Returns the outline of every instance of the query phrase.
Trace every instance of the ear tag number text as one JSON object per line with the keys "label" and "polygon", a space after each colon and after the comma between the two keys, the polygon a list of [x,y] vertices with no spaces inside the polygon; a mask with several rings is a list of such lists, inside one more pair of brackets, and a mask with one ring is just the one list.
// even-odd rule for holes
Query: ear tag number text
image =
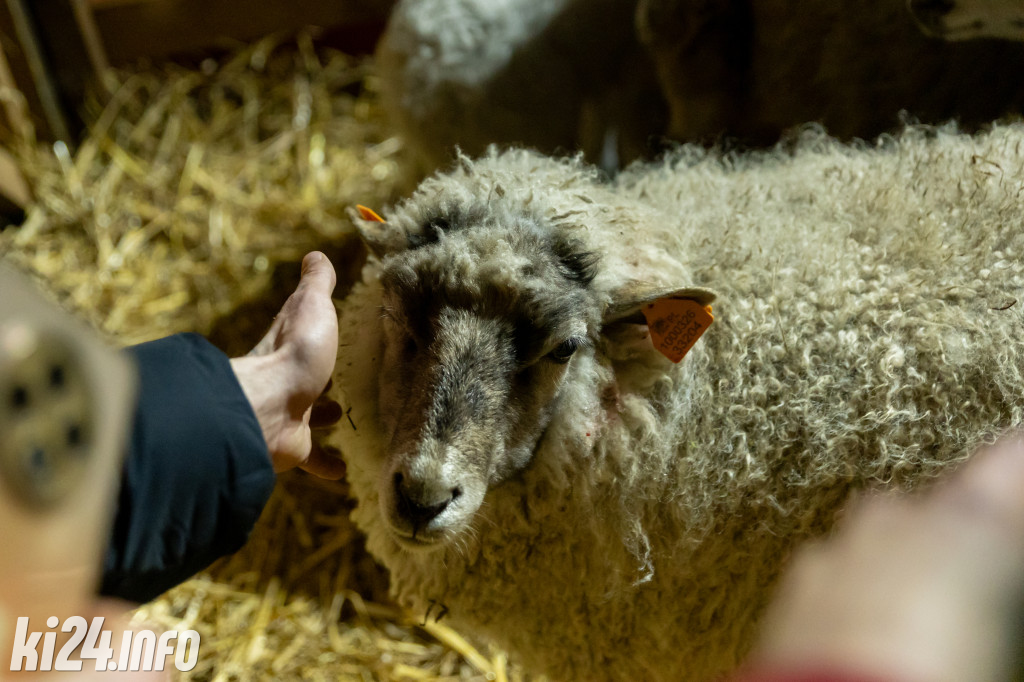
{"label": "ear tag number text", "polygon": [[642,311],[647,322],[654,347],[674,363],[680,362],[715,319],[710,305],[705,306],[692,299],[662,298],[644,306]]}

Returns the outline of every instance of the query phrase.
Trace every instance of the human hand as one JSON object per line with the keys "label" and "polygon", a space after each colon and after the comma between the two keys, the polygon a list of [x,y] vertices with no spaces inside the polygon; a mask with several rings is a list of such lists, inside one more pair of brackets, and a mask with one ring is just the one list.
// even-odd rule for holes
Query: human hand
{"label": "human hand", "polygon": [[337,421],[342,415],[337,403],[315,404],[327,385],[335,365],[338,345],[338,321],[331,294],[337,282],[334,268],[325,255],[319,252],[311,252],[303,258],[301,279],[295,291],[287,300],[267,333],[247,356],[231,359],[232,367],[259,421],[276,473],[297,467],[324,478],[337,479],[344,475],[345,467],[342,461],[313,447],[310,421]]}
{"label": "human hand", "polygon": [[1024,437],[1015,434],[980,452],[964,467],[922,497],[874,494],[850,509],[834,537],[798,553],[763,624],[761,645],[751,658],[755,669],[792,671],[814,669],[849,671],[893,680],[980,681],[1010,679],[1010,670],[1019,652],[1019,623],[1024,601]]}

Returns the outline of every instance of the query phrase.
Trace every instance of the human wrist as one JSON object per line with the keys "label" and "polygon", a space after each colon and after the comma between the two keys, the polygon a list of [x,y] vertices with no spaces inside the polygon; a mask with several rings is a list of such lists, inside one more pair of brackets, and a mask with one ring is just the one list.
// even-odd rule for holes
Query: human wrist
{"label": "human wrist", "polygon": [[230,359],[230,363],[241,388],[249,403],[258,422],[272,462],[276,472],[283,468],[276,460],[276,455],[280,448],[280,442],[288,421],[287,409],[289,396],[286,392],[281,390],[284,360],[280,351],[262,355],[250,355]]}

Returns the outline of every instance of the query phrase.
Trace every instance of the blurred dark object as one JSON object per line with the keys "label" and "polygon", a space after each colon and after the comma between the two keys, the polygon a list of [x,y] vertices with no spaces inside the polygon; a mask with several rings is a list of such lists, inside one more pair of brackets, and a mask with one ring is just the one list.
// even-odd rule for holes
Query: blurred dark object
{"label": "blurred dark object", "polygon": [[923,32],[927,35],[951,41],[956,41],[992,38],[1015,40],[1024,40],[1024,3],[1019,0],[907,0],[908,9]]}
{"label": "blurred dark object", "polygon": [[235,47],[273,33],[292,33],[309,26],[321,27],[331,43],[351,54],[371,52],[382,30],[394,0],[265,0],[257,3],[244,0],[89,0],[95,20],[111,63],[120,64],[146,57],[165,57],[212,48]]}
{"label": "blurred dark object", "polygon": [[[835,137],[869,139],[898,129],[904,111],[910,119],[933,125],[953,119],[970,132],[1005,116],[1019,116],[1024,106],[1024,42],[993,39],[951,42],[924,35],[905,3],[897,0],[867,0],[805,3],[798,10],[787,0],[638,0],[637,29],[654,62],[671,114],[667,134],[678,141],[710,141],[724,134],[754,145],[773,145],[785,130],[809,122],[821,123]],[[984,5],[1021,4],[993,2]]]}
{"label": "blurred dark object", "polygon": [[106,67],[107,63],[102,44],[93,21],[91,9],[86,0],[1,0],[0,5],[0,42],[6,62],[0,76],[1,85],[15,88],[23,97],[23,102],[4,100],[5,125],[8,132],[24,136],[27,122],[41,137],[69,141],[81,131],[81,123],[73,114],[84,93],[86,85]]}
{"label": "blurred dark object", "polygon": [[70,140],[80,132],[82,126],[78,118],[70,114],[81,100],[87,84],[105,68],[106,60],[85,0],[0,0],[0,85],[7,93],[0,101],[0,133],[7,148],[0,147],[0,228],[23,221],[24,210],[32,199],[32,191],[19,169],[15,158],[8,150],[10,145],[34,142],[37,135],[50,140]]}

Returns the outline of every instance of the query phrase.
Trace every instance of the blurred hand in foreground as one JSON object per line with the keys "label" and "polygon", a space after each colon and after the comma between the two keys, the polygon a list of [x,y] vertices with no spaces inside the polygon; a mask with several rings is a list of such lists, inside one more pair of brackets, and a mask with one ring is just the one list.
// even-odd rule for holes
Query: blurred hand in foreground
{"label": "blurred hand in foreground", "polygon": [[[761,644],[751,658],[754,670],[797,671],[846,671],[868,679],[922,681],[985,681],[1010,679],[1019,655],[1024,598],[1024,436],[1015,433],[976,454],[964,467],[921,497],[874,494],[852,506],[833,538],[805,548],[796,556],[764,623]],[[785,679],[784,675],[755,676],[751,679]]]}

